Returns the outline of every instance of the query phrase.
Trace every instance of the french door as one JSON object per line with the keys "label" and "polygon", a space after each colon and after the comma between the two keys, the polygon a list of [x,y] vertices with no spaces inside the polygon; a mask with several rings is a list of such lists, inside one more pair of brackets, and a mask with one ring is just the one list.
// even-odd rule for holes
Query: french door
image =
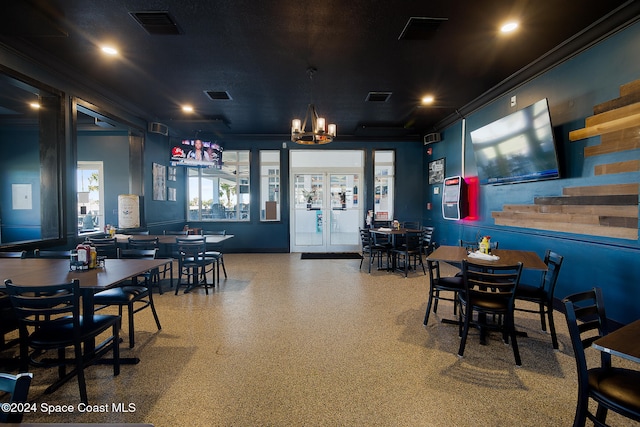
{"label": "french door", "polygon": [[[315,167],[306,169],[295,168],[295,161],[292,162],[291,205],[291,252],[351,252],[360,250],[359,230],[364,220],[362,193],[362,170],[357,167],[336,167],[335,157],[341,158],[345,156],[345,151],[333,152],[333,166],[318,167],[318,162],[322,156],[316,151],[304,150],[303,155],[313,155]],[[358,151],[351,152],[356,158],[362,158],[362,153]]]}

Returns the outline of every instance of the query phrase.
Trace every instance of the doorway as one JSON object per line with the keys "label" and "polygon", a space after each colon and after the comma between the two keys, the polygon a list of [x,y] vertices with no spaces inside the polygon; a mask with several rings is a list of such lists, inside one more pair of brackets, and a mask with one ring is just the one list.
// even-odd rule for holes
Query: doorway
{"label": "doorway", "polygon": [[362,193],[363,152],[356,150],[291,150],[291,157],[291,240],[290,244],[291,252],[348,252],[359,251],[360,247],[359,229],[364,221]]}

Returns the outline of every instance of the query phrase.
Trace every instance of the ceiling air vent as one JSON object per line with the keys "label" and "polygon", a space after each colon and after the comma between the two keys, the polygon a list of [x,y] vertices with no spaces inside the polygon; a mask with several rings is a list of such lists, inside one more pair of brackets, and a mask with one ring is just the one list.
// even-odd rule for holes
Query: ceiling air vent
{"label": "ceiling air vent", "polygon": [[411,17],[410,17],[397,40],[428,40],[434,37],[440,26],[444,22],[448,21],[448,18]]}
{"label": "ceiling air vent", "polygon": [[228,92],[226,91],[216,91],[204,90],[205,94],[212,100],[230,100],[232,99]]}
{"label": "ceiling air vent", "polygon": [[366,98],[365,99],[366,102],[387,102],[391,96],[392,92],[369,92]]}
{"label": "ceiling air vent", "polygon": [[176,23],[169,13],[166,11],[143,11],[139,12],[130,12],[130,14],[150,35],[175,35],[182,34]]}

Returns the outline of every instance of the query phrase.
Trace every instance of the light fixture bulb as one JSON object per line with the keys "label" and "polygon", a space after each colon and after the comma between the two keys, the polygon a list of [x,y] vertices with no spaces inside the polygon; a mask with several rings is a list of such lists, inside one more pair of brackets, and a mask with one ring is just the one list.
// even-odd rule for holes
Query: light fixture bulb
{"label": "light fixture bulb", "polygon": [[505,24],[501,27],[501,32],[504,33],[509,33],[515,31],[518,27],[519,26],[518,22],[512,21],[514,22],[509,22]]}
{"label": "light fixture bulb", "polygon": [[183,111],[189,113],[193,112],[193,107],[189,105],[184,105],[182,108]]}
{"label": "light fixture bulb", "polygon": [[299,119],[293,119],[292,122],[292,133],[299,133],[301,130],[301,120]]}
{"label": "light fixture bulb", "polygon": [[118,54],[118,50],[116,48],[109,46],[103,46],[101,49],[103,53],[107,54],[108,55],[116,55]]}
{"label": "light fixture bulb", "polygon": [[423,102],[421,103],[426,105],[428,104],[432,104],[434,101],[434,97],[430,95],[426,95],[428,96],[424,96],[421,101]]}
{"label": "light fixture bulb", "polygon": [[38,109],[42,106],[37,102],[33,102],[29,104],[31,108],[36,109]]}

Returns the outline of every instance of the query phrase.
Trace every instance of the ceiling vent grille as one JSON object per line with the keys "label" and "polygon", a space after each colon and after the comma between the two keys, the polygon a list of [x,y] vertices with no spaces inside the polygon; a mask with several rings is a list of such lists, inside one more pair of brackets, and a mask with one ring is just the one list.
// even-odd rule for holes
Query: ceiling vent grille
{"label": "ceiling vent grille", "polygon": [[387,102],[392,94],[392,92],[369,92],[366,98],[365,99],[366,102]]}
{"label": "ceiling vent grille", "polygon": [[204,92],[210,100],[230,100],[232,99],[228,92],[226,91],[215,91],[205,90]]}
{"label": "ceiling vent grille", "polygon": [[411,17],[410,17],[397,40],[428,40],[434,37],[443,22],[448,21],[448,18]]}
{"label": "ceiling vent grille", "polygon": [[167,11],[142,11],[140,12],[130,12],[130,14],[150,35],[177,35],[182,33],[175,21]]}

